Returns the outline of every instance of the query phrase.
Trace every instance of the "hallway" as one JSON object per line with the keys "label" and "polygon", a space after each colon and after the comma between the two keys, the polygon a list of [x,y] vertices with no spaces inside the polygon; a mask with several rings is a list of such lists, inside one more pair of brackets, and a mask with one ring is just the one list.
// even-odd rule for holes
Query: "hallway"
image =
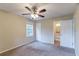
{"label": "hallway", "polygon": [[31,44],[25,45],[21,47],[15,49],[2,54],[2,56],[75,56],[75,52],[74,49],[66,48],[63,47],[57,48],[52,45],[48,44],[46,44],[39,42],[32,42]]}

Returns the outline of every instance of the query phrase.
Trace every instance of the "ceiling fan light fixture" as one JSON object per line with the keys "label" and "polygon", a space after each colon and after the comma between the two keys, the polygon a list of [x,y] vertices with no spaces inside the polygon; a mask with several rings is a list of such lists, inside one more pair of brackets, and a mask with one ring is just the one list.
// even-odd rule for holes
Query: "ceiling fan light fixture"
{"label": "ceiling fan light fixture", "polygon": [[38,15],[36,14],[31,14],[31,17],[35,19],[36,18],[38,18]]}
{"label": "ceiling fan light fixture", "polygon": [[29,13],[21,14],[24,15],[30,15],[31,19],[32,19],[36,20],[37,18],[40,19],[38,17],[44,18],[45,16],[40,13],[46,12],[46,9],[44,9],[38,10],[37,6],[32,6],[31,8],[27,6],[25,8],[29,11],[31,12]]}

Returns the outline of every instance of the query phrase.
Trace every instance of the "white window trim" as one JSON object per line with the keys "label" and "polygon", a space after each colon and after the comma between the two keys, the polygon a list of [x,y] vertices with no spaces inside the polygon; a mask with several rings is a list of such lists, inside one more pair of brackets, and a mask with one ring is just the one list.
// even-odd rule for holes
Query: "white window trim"
{"label": "white window trim", "polygon": [[[31,23],[26,23],[26,37],[32,37],[34,35],[33,30],[33,24]],[[32,25],[32,35],[28,35],[27,25]]]}

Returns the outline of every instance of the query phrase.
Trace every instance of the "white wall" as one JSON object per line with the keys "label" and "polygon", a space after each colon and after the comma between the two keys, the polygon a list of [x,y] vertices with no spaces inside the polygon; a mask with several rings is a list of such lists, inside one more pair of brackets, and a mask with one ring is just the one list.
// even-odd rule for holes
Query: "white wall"
{"label": "white wall", "polygon": [[79,57],[79,4],[78,7],[74,15],[74,22],[75,28],[74,26],[75,30],[75,32],[74,30],[75,34],[75,49],[76,55],[78,55]]}
{"label": "white wall", "polygon": [[[25,18],[18,16],[15,15],[4,11],[0,11],[0,53],[9,49],[11,49],[22,45],[30,42],[34,40],[35,40],[35,34],[33,37],[27,38],[25,34],[26,33],[25,31],[26,27],[25,29],[26,26],[26,23],[31,21],[29,21],[28,22]],[[31,23],[32,23],[33,22],[31,22]]]}
{"label": "white wall", "polygon": [[38,41],[42,41],[41,42],[53,44],[54,37],[53,32],[53,20],[43,20],[45,21],[41,21],[41,22],[36,24],[37,28],[36,26],[37,33],[36,36]]}
{"label": "white wall", "polygon": [[[46,43],[54,44],[54,31],[55,31],[55,20],[60,21],[60,22],[62,26],[61,26],[61,32],[62,32],[61,34],[63,34],[60,36],[60,40],[61,42],[60,42],[61,46],[64,46],[64,47],[74,48],[74,39],[73,39],[73,25],[72,25],[72,20],[71,17],[69,18],[66,17],[67,19],[62,18],[64,19],[60,18],[60,20],[55,19],[55,20],[50,20],[48,19],[48,20],[44,20],[36,24],[36,30],[38,30],[36,31],[36,36],[37,38],[36,38],[37,40]],[[73,46],[72,46],[72,43],[73,43]],[[67,30],[65,31],[65,30]],[[66,31],[67,31],[67,32]]]}
{"label": "white wall", "polygon": [[37,40],[42,41],[41,38],[41,23],[36,23],[36,38]]}

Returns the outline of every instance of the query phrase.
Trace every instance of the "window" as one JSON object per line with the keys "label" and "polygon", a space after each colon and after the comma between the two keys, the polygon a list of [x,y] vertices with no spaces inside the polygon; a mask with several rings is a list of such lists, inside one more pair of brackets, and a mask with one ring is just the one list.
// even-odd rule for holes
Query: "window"
{"label": "window", "polygon": [[26,24],[26,36],[28,37],[33,36],[33,24]]}

